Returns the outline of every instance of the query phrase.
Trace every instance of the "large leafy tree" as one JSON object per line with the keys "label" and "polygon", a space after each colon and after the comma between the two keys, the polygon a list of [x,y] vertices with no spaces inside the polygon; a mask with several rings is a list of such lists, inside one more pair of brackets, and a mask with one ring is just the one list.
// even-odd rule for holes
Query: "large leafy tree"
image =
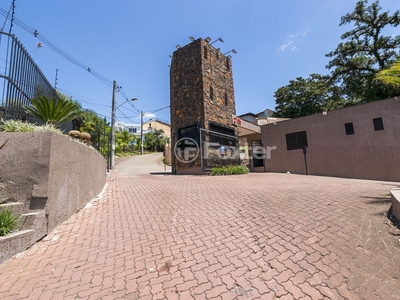
{"label": "large leafy tree", "polygon": [[326,67],[331,70],[332,81],[338,81],[341,85],[343,89],[345,97],[351,102],[355,103],[373,101],[396,95],[398,90],[380,84],[374,80],[376,73],[386,68],[395,61],[399,53],[400,39],[400,35],[394,36],[384,36],[382,32],[386,27],[390,26],[397,27],[400,23],[400,12],[396,11],[391,15],[387,12],[381,12],[381,8],[378,1],[373,2],[369,7],[367,0],[362,0],[357,2],[354,11],[343,16],[339,25],[354,24],[354,28],[344,33],[340,38],[344,41],[339,44],[335,50],[325,55],[332,58],[332,59]]}
{"label": "large leafy tree", "polygon": [[283,117],[293,117],[311,114],[324,110],[336,109],[342,107],[386,98],[400,94],[400,87],[392,85],[385,85],[375,79],[377,73],[389,67],[399,56],[400,36],[384,36],[383,32],[386,27],[397,27],[400,23],[400,12],[396,11],[391,15],[387,12],[382,12],[378,0],[368,6],[368,0],[359,0],[356,5],[354,11],[345,15],[341,19],[340,26],[354,24],[354,28],[341,35],[342,41],[334,51],[325,55],[332,59],[326,67],[332,72],[326,76],[313,74],[307,79],[300,78],[290,81],[288,85],[280,88],[275,93],[278,114]]}
{"label": "large leafy tree", "polygon": [[63,98],[56,99],[52,97],[49,101],[45,96],[40,96],[35,99],[30,100],[31,105],[23,106],[26,112],[43,121],[50,125],[58,126],[62,123],[70,121],[74,119],[80,115],[80,111],[79,106],[75,103],[71,101],[66,100]]}
{"label": "large leafy tree", "polygon": [[291,118],[304,116],[335,108],[339,108],[344,106],[345,102],[340,99],[340,90],[338,87],[329,85],[330,77],[317,74],[311,74],[309,78],[305,78],[299,77],[295,80],[291,80],[288,85],[280,88],[275,92],[276,103],[277,105],[275,109],[278,116]]}

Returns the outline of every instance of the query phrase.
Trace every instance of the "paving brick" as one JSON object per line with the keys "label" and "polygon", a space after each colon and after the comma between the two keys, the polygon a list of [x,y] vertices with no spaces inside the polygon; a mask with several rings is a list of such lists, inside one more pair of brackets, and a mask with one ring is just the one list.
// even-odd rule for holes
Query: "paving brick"
{"label": "paving brick", "polygon": [[287,292],[288,291],[291,294],[294,299],[299,299],[305,296],[305,295],[301,290],[301,289],[297,287],[297,286],[292,283],[293,282],[289,280],[287,281],[282,283],[282,284]]}
{"label": "paving brick", "polygon": [[285,282],[287,281],[295,275],[290,269],[288,269],[280,273],[276,276],[273,278],[279,283]]}
{"label": "paving brick", "polygon": [[206,295],[208,299],[212,299],[217,297],[221,295],[222,294],[227,292],[227,287],[224,285],[218,285],[220,286],[216,286],[209,290],[205,292]]}
{"label": "paving brick", "polygon": [[[90,299],[149,299],[156,297],[167,299],[204,299],[208,296],[217,299],[233,299],[240,287],[242,299],[275,299],[272,297],[315,299],[333,297],[353,299],[395,299],[400,292],[400,287],[394,278],[400,278],[400,270],[393,263],[400,259],[398,242],[383,221],[382,211],[388,211],[389,203],[371,204],[368,199],[378,200],[394,186],[390,183],[312,176],[269,174],[250,174],[238,177],[178,176],[120,176],[113,170],[103,197],[93,202],[91,207],[84,208],[61,225],[45,239],[16,257],[0,265],[0,299],[24,298],[28,293],[33,300],[43,295],[49,298],[57,296],[66,299],[80,295]],[[294,201],[293,192],[288,186],[296,187],[296,205],[287,207]],[[164,292],[157,294],[157,289],[161,286]]]}
{"label": "paving brick", "polygon": [[305,282],[298,285],[298,286],[302,291],[305,294],[311,297],[311,299],[324,299],[324,296],[321,294],[319,290],[315,288],[310,286],[308,282]]}
{"label": "paving brick", "polygon": [[289,279],[297,286],[300,284],[305,282],[308,281],[311,276],[306,270],[304,270],[302,271],[297,273]]}
{"label": "paving brick", "polygon": [[277,297],[279,298],[289,293],[286,291],[283,285],[279,284],[273,279],[270,280],[265,282],[267,286],[268,286],[270,290],[274,292]]}
{"label": "paving brick", "polygon": [[205,295],[206,291],[207,291],[212,289],[212,285],[211,282],[206,282],[208,283],[204,283],[200,284],[196,287],[192,289],[192,294],[195,295]]}

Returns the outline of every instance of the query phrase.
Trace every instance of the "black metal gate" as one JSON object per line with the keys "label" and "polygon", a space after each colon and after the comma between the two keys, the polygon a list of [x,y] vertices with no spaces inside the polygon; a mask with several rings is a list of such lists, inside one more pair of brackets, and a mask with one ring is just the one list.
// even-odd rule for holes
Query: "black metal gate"
{"label": "black metal gate", "polygon": [[110,164],[111,144],[111,135],[106,133],[107,132],[98,132],[96,133],[92,133],[91,136],[91,143],[94,148],[106,159],[107,163],[107,170],[108,172],[110,168]]}

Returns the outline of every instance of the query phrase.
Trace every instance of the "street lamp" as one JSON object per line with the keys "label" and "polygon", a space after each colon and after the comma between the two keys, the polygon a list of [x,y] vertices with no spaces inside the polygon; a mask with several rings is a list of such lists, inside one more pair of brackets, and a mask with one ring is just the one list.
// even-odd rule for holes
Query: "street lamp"
{"label": "street lamp", "polygon": [[143,118],[144,114],[143,113],[143,109],[141,112],[141,135],[140,139],[141,143],[141,154],[142,156],[144,151],[143,150]]}
{"label": "street lamp", "polygon": [[128,99],[122,103],[120,105],[116,106],[115,99],[116,85],[116,81],[114,81],[113,95],[112,104],[112,108],[111,127],[111,142],[110,161],[110,169],[114,168],[115,148],[115,118],[116,110],[122,105],[127,102],[132,101],[139,100],[136,98]]}

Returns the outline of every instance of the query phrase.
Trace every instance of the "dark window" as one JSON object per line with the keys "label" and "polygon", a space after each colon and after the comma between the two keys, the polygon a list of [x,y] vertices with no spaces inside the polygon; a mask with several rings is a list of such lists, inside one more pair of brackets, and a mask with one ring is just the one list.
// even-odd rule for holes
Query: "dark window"
{"label": "dark window", "polygon": [[226,66],[227,70],[230,70],[230,61],[228,57],[226,60]]}
{"label": "dark window", "polygon": [[374,129],[375,131],[384,130],[383,122],[382,118],[375,118],[373,119]]}
{"label": "dark window", "polygon": [[203,47],[204,51],[204,58],[207,59],[208,55],[208,51],[206,46]]}
{"label": "dark window", "polygon": [[287,150],[290,150],[303,149],[303,147],[308,147],[306,131],[300,131],[302,132],[297,132],[286,134],[286,138]]}
{"label": "dark window", "polygon": [[213,93],[213,89],[214,88],[210,87],[210,99],[213,99],[214,97]]}
{"label": "dark window", "polygon": [[345,123],[345,127],[346,135],[353,135],[354,133],[353,123]]}
{"label": "dark window", "polygon": [[225,106],[228,106],[228,96],[226,92],[225,93]]}
{"label": "dark window", "polygon": [[178,130],[178,139],[181,139],[185,137],[190,138],[196,141],[197,144],[200,145],[200,132],[196,124],[188,127],[182,128]]}
{"label": "dark window", "polygon": [[253,160],[253,167],[260,167],[264,166],[264,153],[261,141],[251,141],[252,146]]}
{"label": "dark window", "polygon": [[[229,128],[217,125],[218,124],[210,124],[208,129],[214,133],[210,133],[210,142],[214,143],[218,143],[222,145],[235,146],[236,146],[236,140],[235,133],[234,129]],[[218,133],[222,134],[224,135],[219,135]],[[232,135],[232,138],[228,137]]]}
{"label": "dark window", "polygon": [[219,59],[219,54],[218,51],[216,57],[217,55],[217,59]]}

